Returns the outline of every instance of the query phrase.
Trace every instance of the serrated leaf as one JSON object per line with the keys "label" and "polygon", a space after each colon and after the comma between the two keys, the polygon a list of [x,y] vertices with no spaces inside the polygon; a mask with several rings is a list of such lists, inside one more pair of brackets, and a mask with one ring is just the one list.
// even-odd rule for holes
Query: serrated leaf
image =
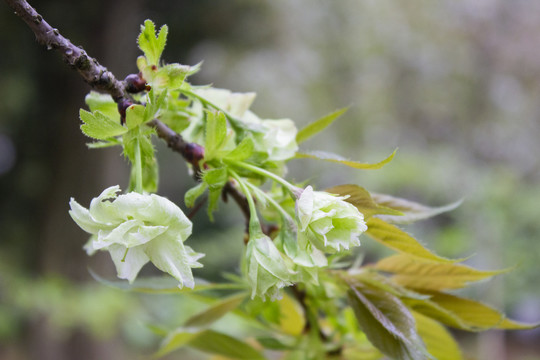
{"label": "serrated leaf", "polygon": [[[505,317],[501,312],[490,306],[477,301],[440,292],[432,291],[423,292],[431,297],[427,300],[405,300],[412,309],[449,326],[468,331],[482,331],[490,329],[502,329],[506,326],[511,326],[512,320],[505,321]],[[534,324],[527,328],[534,328]]]}
{"label": "serrated leaf", "polygon": [[415,289],[434,290],[457,289],[465,287],[471,282],[483,280],[504,272],[509,270],[489,271],[481,271],[462,264],[433,262],[417,258],[404,254],[400,254],[385,258],[379,261],[374,267],[379,270],[396,274],[391,279],[396,283],[400,285]]}
{"label": "serrated leaf", "polygon": [[412,312],[416,322],[418,332],[426,346],[428,352],[438,360],[462,360],[463,356],[457,343],[447,329],[435,320],[416,312]]}
{"label": "serrated leaf", "polygon": [[117,105],[114,101],[111,95],[99,93],[95,91],[89,91],[91,92],[85,96],[85,102],[88,106],[91,112],[100,111],[116,123],[120,123],[120,116]]}
{"label": "serrated leaf", "polygon": [[227,123],[225,115],[221,112],[213,113],[215,112],[207,112],[207,116],[205,134],[205,160],[210,160],[214,158],[218,153],[222,146],[224,145],[227,134]]}
{"label": "serrated leaf", "polygon": [[159,65],[160,58],[165,46],[168,32],[168,29],[167,25],[163,25],[160,29],[159,33],[156,37],[155,27],[154,23],[150,20],[145,20],[144,25],[141,26],[141,34],[139,35],[138,42],[139,47],[144,53],[146,58],[149,65]]}
{"label": "serrated leaf", "polygon": [[184,200],[187,207],[190,208],[194,206],[197,199],[197,198],[201,196],[208,187],[208,185],[204,182],[202,182],[187,191],[184,196]]}
{"label": "serrated leaf", "polygon": [[209,326],[218,320],[231,311],[235,309],[246,299],[247,295],[244,293],[235,295],[225,299],[213,305],[201,312],[189,318],[185,323],[183,327],[192,329],[195,328],[200,329],[205,328]]}
{"label": "serrated leaf", "polygon": [[374,215],[387,214],[399,216],[403,214],[400,211],[377,204],[372,198],[369,192],[364,188],[357,185],[348,184],[331,187],[324,191],[342,196],[350,196],[345,201],[354,205],[364,216],[366,220]]}
{"label": "serrated leaf", "polygon": [[252,155],[254,150],[254,145],[252,137],[245,137],[238,145],[237,147],[230,152],[224,157],[230,160],[241,161],[248,158]]}
{"label": "serrated leaf", "polygon": [[228,175],[227,170],[224,166],[220,168],[210,169],[203,172],[202,179],[203,182],[207,183],[210,189],[221,189],[226,183],[228,179]]}
{"label": "serrated leaf", "polygon": [[303,153],[298,153],[294,156],[297,158],[308,158],[321,160],[338,163],[357,169],[369,170],[378,169],[382,167],[391,161],[397,152],[397,148],[392,154],[385,159],[377,163],[372,164],[368,163],[363,163],[347,159],[339,155],[327,152],[319,151],[314,151]]}
{"label": "serrated leaf", "polygon": [[458,207],[462,202],[462,200],[440,207],[430,207],[411,201],[383,194],[371,194],[373,201],[380,206],[393,209],[401,212],[402,216],[395,216],[391,214],[385,214],[376,216],[390,223],[403,224],[411,223],[417,221],[426,219],[440,214],[446,212],[451,211]]}
{"label": "serrated leaf", "polygon": [[304,328],[305,323],[305,319],[304,312],[300,304],[293,299],[287,294],[284,294],[283,298],[278,301],[280,313],[279,324],[280,328],[283,333],[295,336],[299,336],[302,332]]}
{"label": "serrated leaf", "polygon": [[360,327],[372,344],[383,353],[393,359],[408,360],[422,360],[426,359],[426,353],[423,349],[423,345],[416,331],[415,320],[405,305],[396,297],[386,292],[362,286],[355,285],[350,287],[348,294],[348,299],[358,321]]}
{"label": "serrated leaf", "polygon": [[311,123],[306,126],[299,131],[296,136],[296,143],[299,144],[305,141],[323,130],[334,122],[338,118],[350,108],[348,107],[339,109]]}
{"label": "serrated leaf", "polygon": [[126,110],[126,125],[129,130],[134,129],[145,121],[145,106],[136,104],[138,105],[133,105],[129,106]]}
{"label": "serrated leaf", "polygon": [[380,219],[373,217],[367,220],[368,229],[366,234],[383,245],[399,252],[408,254],[417,257],[440,262],[452,262],[453,260],[446,259],[433,253],[427,249],[411,236],[399,228]]}
{"label": "serrated leaf", "polygon": [[89,137],[99,140],[106,140],[113,137],[121,135],[127,132],[129,130],[120,124],[114,121],[99,111],[93,113],[80,109],[80,118],[84,123],[81,127],[82,132]]}
{"label": "serrated leaf", "polygon": [[189,342],[189,346],[208,353],[221,355],[232,359],[245,360],[264,360],[265,358],[261,353],[245,342],[225,334],[212,330],[206,330],[201,332],[199,336],[195,337]]}
{"label": "serrated leaf", "polygon": [[540,326],[540,324],[524,324],[508,319],[498,310],[481,302],[452,295],[440,292],[427,292],[430,297],[430,301],[435,303],[439,306],[453,313],[474,330],[478,331],[490,329],[531,329]]}

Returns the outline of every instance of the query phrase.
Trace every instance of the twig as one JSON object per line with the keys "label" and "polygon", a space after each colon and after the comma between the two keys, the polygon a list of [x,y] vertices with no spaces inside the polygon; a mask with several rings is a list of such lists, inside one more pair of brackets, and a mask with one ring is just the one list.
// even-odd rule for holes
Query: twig
{"label": "twig", "polygon": [[[71,67],[77,70],[87,84],[93,88],[110,94],[116,103],[125,108],[124,103],[133,102],[127,90],[125,81],[120,81],[94,58],[90,57],[82,47],[75,46],[70,40],[61,35],[59,31],[51,26],[26,0],[4,0],[30,28],[34,33],[38,42],[49,49],[55,49],[61,53],[65,62]],[[204,148],[198,144],[186,142],[182,136],[157,119],[154,119],[147,124],[155,129],[158,136],[165,141],[172,150],[181,154],[187,162],[193,166],[195,179],[200,182],[199,174],[201,170],[199,164],[204,155]],[[228,182],[223,191],[236,201],[245,217],[249,222],[249,212],[246,199],[243,195],[234,185]]]}
{"label": "twig", "polygon": [[30,28],[34,32],[37,41],[48,49],[55,49],[61,53],[65,62],[71,67],[77,70],[83,78],[92,88],[104,91],[110,94],[116,102],[123,98],[130,98],[125,89],[125,84],[115,78],[113,74],[88,55],[85,50],[71,43],[70,40],[61,35],[58,30],[47,23],[39,13],[24,0],[4,0],[15,12]]}

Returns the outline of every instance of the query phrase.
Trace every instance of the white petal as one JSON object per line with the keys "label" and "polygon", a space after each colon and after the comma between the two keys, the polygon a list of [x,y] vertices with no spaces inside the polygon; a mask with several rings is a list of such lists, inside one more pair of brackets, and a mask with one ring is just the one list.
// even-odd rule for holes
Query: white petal
{"label": "white petal", "polygon": [[134,280],[141,269],[149,260],[142,247],[136,247],[128,249],[121,245],[111,245],[108,250],[109,250],[112,259],[116,267],[118,277],[122,279],[127,279],[130,283]]}

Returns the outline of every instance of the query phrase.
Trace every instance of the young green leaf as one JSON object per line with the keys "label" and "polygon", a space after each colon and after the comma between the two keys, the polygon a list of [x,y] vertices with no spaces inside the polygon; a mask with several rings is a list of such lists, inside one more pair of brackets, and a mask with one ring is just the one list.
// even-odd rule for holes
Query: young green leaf
{"label": "young green leaf", "polygon": [[380,219],[372,217],[367,222],[368,229],[366,234],[383,245],[399,252],[433,261],[442,262],[452,262],[452,260],[441,257],[433,253],[427,249],[411,236],[402,230]]}
{"label": "young green leaf", "polygon": [[101,112],[115,122],[120,124],[120,116],[117,105],[114,101],[111,95],[99,93],[95,91],[89,91],[91,92],[85,96],[85,101],[89,108],[91,112],[99,111]]}
{"label": "young green leaf", "polygon": [[392,160],[396,153],[397,148],[392,154],[385,159],[379,162],[374,164],[366,163],[362,163],[355,161],[349,160],[339,155],[321,151],[313,151],[305,153],[296,153],[296,158],[307,158],[323,160],[342,164],[356,169],[371,170],[378,169],[382,167],[388,163]]}
{"label": "young green leaf", "polygon": [[440,207],[431,207],[407,200],[390,196],[391,195],[377,194],[371,194],[372,199],[376,204],[402,212],[402,216],[395,216],[392,214],[382,214],[378,217],[390,223],[403,224],[411,223],[417,221],[426,219],[440,214],[446,212],[451,211],[458,207],[462,202],[462,200]]}
{"label": "young green leaf", "polygon": [[230,152],[224,157],[230,160],[241,161],[248,158],[252,155],[254,150],[254,145],[252,137],[245,137],[238,145],[237,147]]}
{"label": "young green leaf", "polygon": [[198,330],[206,328],[218,320],[231,311],[237,308],[248,296],[244,293],[240,293],[242,294],[235,295],[225,299],[211,306],[207,309],[190,317],[184,324],[183,328],[191,328],[189,329],[197,328]]}
{"label": "young green leaf", "polygon": [[343,196],[350,196],[345,201],[354,205],[364,216],[366,220],[373,216],[382,214],[399,216],[403,214],[397,210],[377,204],[372,198],[369,192],[360,186],[351,184],[344,185],[339,185],[325,190],[326,192]]}
{"label": "young green leaf", "polygon": [[265,358],[262,354],[247,343],[238,339],[222,333],[212,330],[206,330],[201,332],[199,336],[192,338],[189,342],[189,346],[208,353],[224,356],[228,358],[242,360],[264,360]]}
{"label": "young green leaf", "polygon": [[415,321],[412,315],[405,305],[396,297],[386,292],[363,286],[354,285],[349,288],[348,295],[349,302],[354,311],[360,327],[372,344],[376,347],[383,353],[393,359],[408,360],[422,360],[426,359],[427,355],[421,340],[416,331]]}
{"label": "young green leaf", "polygon": [[392,278],[393,281],[400,285],[415,289],[434,290],[457,289],[465,287],[471,282],[483,280],[504,272],[509,270],[489,271],[481,271],[461,264],[433,262],[411,256],[407,254],[398,254],[380,260],[374,267],[379,270],[396,274]]}
{"label": "young green leaf", "polygon": [[184,198],[185,203],[188,208],[190,208],[194,206],[197,199],[199,197],[203,194],[208,187],[207,183],[203,182],[202,182],[190,189],[185,193]]}
{"label": "young green leaf", "polygon": [[89,137],[99,140],[106,140],[112,137],[118,136],[125,133],[129,130],[119,123],[114,121],[99,111],[93,113],[80,109],[80,118],[84,123],[81,127],[82,132]]}
{"label": "young green leaf", "polygon": [[144,25],[141,26],[141,34],[139,35],[138,42],[139,47],[144,53],[148,63],[148,65],[159,65],[160,58],[165,46],[168,32],[168,28],[167,25],[163,25],[160,30],[158,35],[156,37],[155,27],[154,23],[150,20],[145,20]]}
{"label": "young green leaf", "polygon": [[128,128],[130,130],[135,128],[141,124],[145,121],[145,106],[136,104],[138,105],[133,105],[129,106],[126,110],[126,124]]}
{"label": "young green leaf", "polygon": [[298,132],[296,136],[297,145],[305,141],[323,130],[334,122],[338,118],[350,108],[348,107],[339,109],[311,123],[306,126]]}
{"label": "young green leaf", "polygon": [[216,113],[212,112],[207,112],[207,116],[205,136],[205,159],[208,161],[216,157],[219,151],[222,147],[224,145],[227,134],[227,123],[225,115],[221,112]]}
{"label": "young green leaf", "polygon": [[280,313],[279,321],[280,323],[279,325],[282,332],[290,335],[297,336],[301,335],[304,328],[305,322],[305,316],[304,311],[300,304],[287,294],[284,294],[283,298],[278,301]]}
{"label": "young green leaf", "polygon": [[426,346],[428,352],[438,360],[461,360],[464,359],[457,343],[447,329],[438,322],[428,317],[416,312],[412,312],[417,324],[417,330],[423,341]]}

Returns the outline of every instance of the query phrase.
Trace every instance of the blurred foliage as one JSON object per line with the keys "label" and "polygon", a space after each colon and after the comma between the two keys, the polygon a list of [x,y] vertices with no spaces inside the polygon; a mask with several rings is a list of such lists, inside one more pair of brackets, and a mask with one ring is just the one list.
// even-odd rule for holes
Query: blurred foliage
{"label": "blurred foliage", "polygon": [[[382,171],[354,176],[367,190],[394,194],[436,206],[465,197],[460,209],[408,229],[446,257],[475,255],[467,262],[485,269],[518,265],[517,270],[498,279],[497,298],[523,320],[537,320],[540,294],[536,256],[540,251],[538,215],[540,168],[538,135],[540,131],[539,83],[532,74],[539,73],[540,4],[530,0],[507,1],[415,0],[406,2],[345,0],[338,2],[303,0],[246,2],[241,0],[216,2],[132,1],[77,3],[62,0],[34,3],[52,25],[100,59],[120,77],[135,70],[135,64],[111,60],[137,48],[133,38],[145,17],[169,25],[171,34],[164,60],[193,64],[206,60],[196,81],[240,91],[257,90],[256,111],[269,117],[291,116],[300,126],[351,103],[351,109],[329,128],[334,131],[325,144],[308,140],[304,148],[322,148],[356,158],[378,160],[399,146],[397,158]],[[56,226],[58,232],[52,232],[46,225],[70,222],[65,212],[69,195],[88,194],[87,168],[119,156],[114,152],[82,157],[85,139],[78,133],[77,112],[87,88],[55,55],[39,48],[22,22],[3,6],[0,11],[0,42],[5,50],[0,60],[2,86],[0,90],[0,150],[0,171],[0,227],[2,231],[0,250],[18,264],[2,272],[2,284],[14,284],[2,289],[2,334],[9,334],[20,325],[17,314],[38,311],[40,293],[69,307],[59,292],[66,291],[62,279],[10,281],[21,268],[33,274],[47,273],[51,266],[62,266],[62,276],[84,279],[83,238],[72,226]],[[197,215],[195,237],[215,267],[200,270],[216,276],[223,267],[234,271],[238,259],[225,258],[222,247],[241,246],[240,242],[224,243],[223,223],[212,228]],[[161,167],[162,192],[180,204],[179,178],[187,176],[177,156],[158,143],[159,157],[172,165]],[[354,175],[335,173],[333,163],[323,167],[308,160],[291,162],[291,174],[315,173],[322,188]],[[104,165],[103,186],[119,173],[127,176],[126,168]],[[220,209],[226,223],[238,221],[239,215],[229,206]],[[65,249],[62,260],[45,261],[43,253]],[[67,321],[61,311],[51,311],[60,323]],[[92,320],[74,314],[69,317],[91,325]],[[21,284],[30,285],[26,293],[16,294]],[[371,252],[374,247],[364,240],[363,247]],[[491,291],[493,283],[484,284],[484,292]],[[182,180],[185,190],[194,183]],[[44,106],[59,106],[43,113]]]}

